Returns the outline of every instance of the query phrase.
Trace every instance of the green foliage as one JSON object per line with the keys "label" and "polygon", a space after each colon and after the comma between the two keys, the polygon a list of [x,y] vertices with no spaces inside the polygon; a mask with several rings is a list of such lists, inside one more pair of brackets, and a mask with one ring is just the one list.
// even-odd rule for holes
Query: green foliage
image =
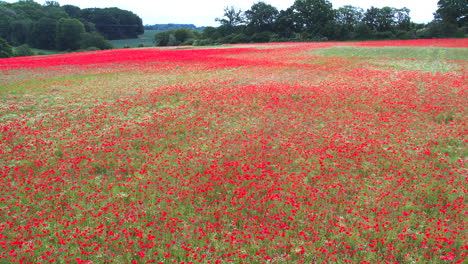
{"label": "green foliage", "polygon": [[242,43],[246,43],[250,42],[250,38],[246,35],[243,33],[233,33],[231,34],[226,36],[220,40],[222,43],[237,44]]}
{"label": "green foliage", "polygon": [[326,32],[323,31],[324,27],[328,22],[333,20],[335,16],[335,13],[330,2],[326,0],[296,0],[292,7],[294,11],[295,15],[295,20],[303,27],[302,30],[314,35],[327,36]]}
{"label": "green foliage", "polygon": [[280,11],[278,16],[275,22],[275,27],[274,25],[275,32],[279,34],[280,37],[287,38],[292,38],[293,34],[299,32],[299,29],[295,19],[295,15],[292,7],[285,10]]}
{"label": "green foliage", "polygon": [[31,56],[35,55],[33,51],[27,44],[24,44],[20,46],[15,48],[14,51],[14,56],[17,57],[27,56]]}
{"label": "green foliage", "polygon": [[252,42],[260,43],[269,42],[271,38],[271,33],[269,32],[258,32],[254,34],[253,35],[251,38]]}
{"label": "green foliage", "polygon": [[0,58],[8,58],[13,56],[12,48],[6,40],[2,38],[0,38]]}
{"label": "green foliage", "polygon": [[31,34],[32,39],[30,43],[35,47],[42,49],[55,49],[57,26],[56,20],[49,18],[42,18],[34,24]]}
{"label": "green foliage", "polygon": [[76,49],[80,44],[73,45],[67,44],[63,47],[64,37],[63,33],[58,40],[58,22],[62,19],[75,19],[81,23],[84,27],[86,32],[92,32],[97,31],[109,39],[135,38],[144,31],[141,18],[129,11],[123,10],[116,8],[104,8],[106,9],[94,8],[81,10],[79,7],[71,5],[62,6],[56,1],[48,1],[43,5],[39,4],[32,0],[22,0],[15,3],[9,3],[0,1],[0,37],[4,38],[15,46],[27,44],[35,48],[46,49],[55,49],[58,44],[62,50],[67,49]]}
{"label": "green foliage", "polygon": [[429,23],[427,27],[423,29],[418,32],[418,37],[425,38],[447,38],[456,36],[461,37],[465,36],[464,35],[461,29],[458,28],[456,24],[448,23],[444,21],[434,21],[430,23]]}
{"label": "green foliage", "polygon": [[81,10],[79,7],[72,5],[64,5],[63,8],[66,13],[72,18],[77,18],[77,19],[82,17]]}
{"label": "green foliage", "polygon": [[99,50],[112,49],[112,45],[108,42],[106,41],[104,37],[97,32],[87,32],[81,34],[81,38],[80,47],[82,49],[88,49],[89,47],[93,47],[99,49]]}
{"label": "green foliage", "polygon": [[225,7],[224,9],[224,13],[223,18],[216,18],[215,20],[225,26],[232,27],[234,27],[240,25],[244,23],[244,18],[243,11],[233,6],[229,6],[231,7]]}
{"label": "green foliage", "polygon": [[80,48],[80,44],[81,36],[85,31],[84,25],[77,19],[65,19],[63,18],[58,21],[57,26],[56,35],[57,33],[56,40],[57,50],[76,50]]}
{"label": "green foliage", "polygon": [[172,34],[171,31],[162,31],[164,32],[159,32],[155,34],[155,42],[156,46],[168,46],[169,40],[170,35]]}
{"label": "green foliage", "polygon": [[456,24],[462,27],[468,25],[468,4],[466,0],[438,0],[438,8],[435,14],[436,19],[440,19],[446,23],[452,24]]}
{"label": "green foliage", "polygon": [[192,43],[195,36],[195,34],[191,30],[184,28],[180,28],[176,30],[175,30],[173,34],[176,40],[181,43],[185,43],[188,41],[192,40]]}
{"label": "green foliage", "polygon": [[154,38],[156,46],[169,46],[188,45],[192,45],[196,39],[197,37],[197,33],[196,35],[194,31],[184,28],[178,28],[180,29],[160,32],[156,33]]}
{"label": "green foliage", "polygon": [[28,19],[22,19],[20,20],[14,20],[10,25],[10,32],[9,41],[14,45],[20,45],[25,43],[29,43],[31,33],[33,24],[32,20]]}
{"label": "green foliage", "polygon": [[106,38],[111,40],[116,39],[135,38],[144,32],[141,18],[129,11],[119,9],[119,8],[89,8],[81,10],[81,17],[87,21],[94,23],[97,30]]}
{"label": "green foliage", "polygon": [[336,21],[341,24],[346,26],[348,29],[352,29],[357,26],[364,17],[364,11],[362,8],[356,7],[350,5],[346,5],[337,9],[336,17]]}
{"label": "green foliage", "polygon": [[245,16],[249,27],[256,31],[268,31],[273,30],[274,24],[279,14],[278,10],[274,7],[264,2],[258,2],[253,4],[251,8],[245,12]]}

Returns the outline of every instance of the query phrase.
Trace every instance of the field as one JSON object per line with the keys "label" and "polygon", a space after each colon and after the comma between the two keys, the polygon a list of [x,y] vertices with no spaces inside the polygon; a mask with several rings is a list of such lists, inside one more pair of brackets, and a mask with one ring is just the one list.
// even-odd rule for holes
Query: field
{"label": "field", "polygon": [[140,35],[138,38],[134,39],[113,40],[108,41],[114,48],[119,48],[132,47],[134,48],[140,46],[138,45],[143,45],[146,47],[150,47],[155,45],[154,41],[155,35],[158,31],[154,30],[145,30],[144,34]]}
{"label": "field", "polygon": [[223,46],[216,49],[128,49],[16,58],[0,59],[0,263],[445,263],[467,263],[467,174],[468,39],[364,42],[286,43]]}

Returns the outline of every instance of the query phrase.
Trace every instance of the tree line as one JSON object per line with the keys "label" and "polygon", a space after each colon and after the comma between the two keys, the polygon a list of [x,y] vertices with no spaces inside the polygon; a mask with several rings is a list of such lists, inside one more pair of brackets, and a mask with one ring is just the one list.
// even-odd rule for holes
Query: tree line
{"label": "tree line", "polygon": [[465,0],[438,0],[438,8],[434,15],[434,20],[427,24],[418,24],[411,21],[409,8],[400,8],[386,7],[380,8],[374,7],[364,10],[362,8],[349,5],[334,9],[328,0],[296,0],[293,5],[285,10],[279,10],[275,7],[262,1],[253,4],[250,9],[244,11],[233,6],[225,7],[223,16],[215,20],[222,24],[218,27],[206,27],[200,35],[196,31],[188,32],[183,32],[179,29],[156,34],[155,39],[157,45],[162,46],[168,45],[189,44],[205,45],[227,43],[270,42],[290,41],[365,40],[394,39],[437,38],[450,37],[465,37],[468,32],[467,16],[468,12],[468,7]]}
{"label": "tree line", "polygon": [[8,3],[0,0],[0,37],[13,46],[28,45],[35,48],[53,50],[104,49],[112,48],[106,40],[117,39],[135,38],[144,32],[142,19],[130,11],[122,10],[118,8],[90,8],[82,9],[76,6],[70,5],[61,6],[57,1],[48,1],[43,5],[37,3],[33,0],[21,0],[15,3]]}

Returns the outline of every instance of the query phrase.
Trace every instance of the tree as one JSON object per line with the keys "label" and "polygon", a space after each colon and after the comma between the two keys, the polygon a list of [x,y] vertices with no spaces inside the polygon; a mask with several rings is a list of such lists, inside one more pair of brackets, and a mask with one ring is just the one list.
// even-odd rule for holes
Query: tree
{"label": "tree", "polygon": [[49,3],[45,2],[47,3],[39,9],[43,15],[43,17],[51,18],[55,20],[57,20],[61,18],[68,18],[69,16],[65,10],[65,9],[59,6],[58,2],[52,1],[47,2]]}
{"label": "tree", "polygon": [[62,7],[68,15],[72,18],[76,18],[78,19],[82,17],[81,10],[78,6],[70,5],[65,5]]}
{"label": "tree", "polygon": [[223,25],[230,27],[234,27],[244,23],[244,19],[242,10],[232,6],[228,7],[224,7],[224,14],[223,18],[216,18],[215,21],[220,23]]}
{"label": "tree", "polygon": [[271,31],[277,18],[279,13],[277,9],[271,5],[267,4],[263,2],[258,2],[253,4],[251,8],[245,12],[245,16],[248,23],[248,26],[252,28],[256,31]]}
{"label": "tree", "polygon": [[82,49],[87,49],[91,47],[94,47],[100,50],[110,49],[113,47],[110,43],[106,41],[104,37],[97,32],[86,32],[81,34],[81,38],[80,47]]}
{"label": "tree", "polygon": [[294,10],[291,6],[289,9],[283,10],[280,11],[278,16],[276,20],[274,28],[276,33],[278,33],[281,37],[286,38],[290,38],[294,35],[292,34],[299,32],[299,27],[295,18]]}
{"label": "tree", "polygon": [[15,20],[17,16],[16,12],[12,9],[5,3],[0,2],[0,38],[8,39],[10,35],[11,31],[10,24]]}
{"label": "tree", "polygon": [[[155,42],[156,46],[167,46],[170,44],[174,44],[173,41],[175,38],[173,34],[173,31],[162,31],[164,32],[159,32],[155,34]],[[169,43],[170,42],[172,43]]]}
{"label": "tree", "polygon": [[326,0],[296,0],[292,6],[296,17],[296,20],[304,30],[308,33],[312,35],[319,36],[324,36],[324,26],[334,19],[335,13],[330,2]]}
{"label": "tree", "polygon": [[345,26],[349,29],[353,29],[360,23],[364,16],[364,11],[362,8],[349,5],[345,5],[345,6],[338,8],[336,16],[336,21],[341,24]]}
{"label": "tree", "polygon": [[356,7],[350,5],[346,5],[339,8],[336,12],[336,17],[337,39],[343,40],[350,39],[355,39],[357,36],[357,29],[359,24],[362,20],[364,16],[364,11],[362,8]]}
{"label": "tree", "polygon": [[76,19],[68,19],[62,18],[57,22],[56,39],[57,50],[76,50],[80,48],[80,44],[81,36],[85,31],[84,25],[80,21]]}
{"label": "tree", "polygon": [[32,39],[31,42],[32,46],[37,48],[44,49],[55,49],[56,45],[56,37],[57,27],[56,20],[49,18],[42,18],[34,24],[31,34]]}
{"label": "tree", "polygon": [[436,20],[441,20],[446,23],[455,24],[462,26],[468,26],[468,4],[466,0],[438,0],[438,8],[435,13]]}
{"label": "tree", "polygon": [[60,6],[59,2],[55,1],[45,1],[44,6],[51,6],[60,7]]}
{"label": "tree", "polygon": [[6,40],[2,38],[0,38],[0,58],[8,58],[13,56],[12,48]]}
{"label": "tree", "polygon": [[14,56],[16,57],[29,56],[33,56],[34,54],[34,53],[31,49],[27,44],[24,44],[14,49]]}
{"label": "tree", "polygon": [[141,18],[129,11],[118,9],[120,8],[106,8],[102,9],[98,8],[89,8],[81,10],[81,14],[82,18],[94,24],[96,29],[107,39],[116,39],[135,38],[144,32],[144,27],[143,27]]}
{"label": "tree", "polygon": [[178,28],[180,29],[176,29],[173,34],[177,41],[185,45],[186,44],[191,44],[189,43],[183,43],[186,42],[193,42],[194,37],[195,39],[195,34],[191,30],[184,28]]}
{"label": "tree", "polygon": [[31,38],[30,37],[31,32],[33,24],[33,22],[29,19],[23,19],[19,20],[13,20],[10,24],[10,34],[9,39],[10,43],[11,43],[16,46],[21,44],[28,43]]}
{"label": "tree", "polygon": [[395,9],[394,19],[395,19],[396,26],[398,29],[405,30],[409,30],[411,26],[411,18],[409,14],[411,10],[405,7],[400,9]]}
{"label": "tree", "polygon": [[368,9],[364,15],[363,22],[371,28],[376,31],[381,31],[379,32],[388,31],[395,25],[395,9],[390,7],[386,7],[380,8],[372,7]]}

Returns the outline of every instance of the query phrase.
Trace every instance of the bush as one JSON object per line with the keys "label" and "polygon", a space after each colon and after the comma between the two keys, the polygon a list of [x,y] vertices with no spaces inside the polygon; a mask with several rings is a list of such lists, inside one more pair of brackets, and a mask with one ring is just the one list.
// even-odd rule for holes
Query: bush
{"label": "bush", "polygon": [[252,41],[257,43],[261,43],[270,42],[271,36],[272,35],[268,32],[258,32],[254,34],[253,35],[251,38]]}
{"label": "bush", "polygon": [[440,21],[434,21],[430,23],[429,23],[427,27],[427,30],[422,31],[418,36],[418,37],[427,38],[439,38],[454,37],[458,34],[458,30],[457,26],[453,24]]}
{"label": "bush", "polygon": [[33,51],[27,44],[24,44],[14,49],[14,56],[17,57],[27,56],[31,56],[35,55]]}
{"label": "bush", "polygon": [[192,43],[195,36],[195,35],[191,30],[184,28],[179,28],[173,32],[173,34],[175,38],[178,42],[183,43],[191,39],[192,39]]}
{"label": "bush", "polygon": [[85,50],[89,48],[90,47],[98,48],[98,50],[112,49],[113,48],[111,44],[105,40],[103,36],[96,32],[87,32],[81,34],[81,38],[80,47]]}
{"label": "bush", "polygon": [[156,46],[178,46],[180,43],[176,38],[174,34],[174,31],[163,31],[165,32],[160,32],[155,35],[155,42]]}
{"label": "bush", "polygon": [[220,40],[223,43],[235,44],[244,43],[248,43],[251,41],[249,37],[242,33],[234,33],[225,37]]}
{"label": "bush", "polygon": [[204,46],[213,45],[217,45],[217,43],[216,43],[211,39],[202,39],[198,40],[195,40],[192,45],[197,46]]}
{"label": "bush", "polygon": [[8,58],[13,56],[13,53],[12,48],[7,41],[1,38],[0,39],[0,58]]}

